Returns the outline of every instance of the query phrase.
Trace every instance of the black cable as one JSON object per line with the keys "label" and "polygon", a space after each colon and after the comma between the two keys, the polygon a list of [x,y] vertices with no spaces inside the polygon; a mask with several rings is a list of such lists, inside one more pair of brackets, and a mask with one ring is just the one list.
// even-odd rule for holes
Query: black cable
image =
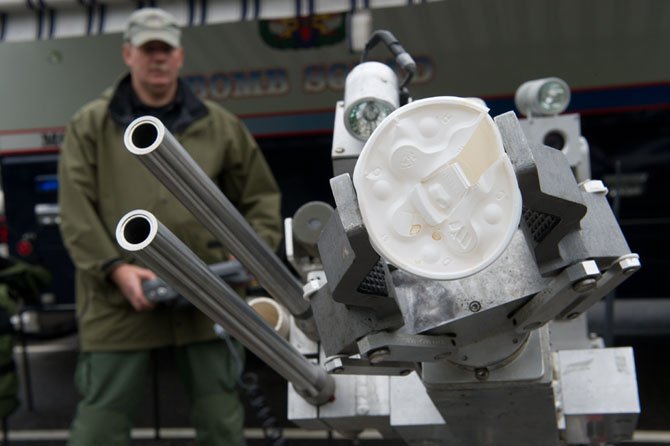
{"label": "black cable", "polygon": [[366,62],[368,51],[370,50],[380,42],[383,42],[388,49],[395,57],[396,62],[401,69],[407,74],[399,86],[399,89],[402,95],[408,95],[406,87],[414,76],[416,72],[416,64],[411,56],[402,46],[392,33],[386,30],[377,30],[372,35],[366,44],[361,57],[361,62]]}
{"label": "black cable", "polygon": [[243,391],[247,400],[263,430],[265,440],[268,446],[285,446],[286,440],[283,436],[283,428],[276,426],[277,420],[272,411],[271,407],[267,404],[267,400],[259,384],[259,379],[257,374],[252,372],[243,373],[244,369],[244,365],[229,335],[218,323],[215,327],[215,331],[219,337],[225,341],[233,359],[237,367],[237,379],[238,385]]}
{"label": "black cable", "polygon": [[267,446],[282,446],[286,444],[286,440],[283,436],[283,428],[276,426],[277,420],[272,411],[271,407],[267,404],[267,400],[259,384],[259,379],[257,374],[252,372],[247,372],[238,378],[238,385],[242,388],[249,403],[262,427]]}

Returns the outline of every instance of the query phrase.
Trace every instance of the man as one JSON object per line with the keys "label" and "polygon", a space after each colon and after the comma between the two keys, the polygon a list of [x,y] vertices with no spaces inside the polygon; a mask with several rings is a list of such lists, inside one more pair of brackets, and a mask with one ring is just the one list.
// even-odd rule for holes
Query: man
{"label": "man", "polygon": [[150,358],[150,349],[174,344],[178,369],[192,401],[192,419],[200,445],[243,445],[243,408],[236,393],[237,368],[224,343],[216,339],[212,322],[194,307],[156,306],[145,298],[141,282],[156,275],[121,252],[114,239],[114,231],[120,217],[130,210],[140,208],[149,210],[207,263],[222,262],[229,255],[191,215],[123,146],[123,133],[128,124],[138,116],[150,114],[159,117],[262,237],[275,249],[280,239],[280,195],[275,181],[255,141],[240,121],[221,107],[209,101],[200,101],[178,77],[185,56],[180,43],[180,30],[171,14],[156,8],[145,8],[132,13],[124,37],[123,58],[130,72],[98,99],[84,106],[74,117],[66,131],[59,164],[61,231],[66,246],[76,266],[77,311],[81,352],[75,377],[76,384],[83,396],[72,424],[70,445],[129,445],[132,418],[140,406]]}

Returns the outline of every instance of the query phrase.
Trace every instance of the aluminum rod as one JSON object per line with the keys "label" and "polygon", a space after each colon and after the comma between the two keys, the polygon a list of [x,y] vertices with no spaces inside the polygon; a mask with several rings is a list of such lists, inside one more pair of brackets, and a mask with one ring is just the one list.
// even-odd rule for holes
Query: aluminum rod
{"label": "aluminum rod", "polygon": [[334,392],[334,380],[324,369],[310,362],[294,347],[278,334],[221,279],[212,272],[203,261],[149,212],[142,210],[128,212],[119,222],[116,229],[116,240],[122,248],[131,253],[181,294],[271,367],[294,386],[297,392],[312,404],[319,405],[330,401]]}
{"label": "aluminum rod", "polygon": [[127,149],[138,158],[161,183],[176,196],[181,203],[250,270],[259,282],[276,300],[280,302],[298,319],[311,319],[311,309],[308,302],[303,298],[302,285],[256,233],[235,207],[166,128],[159,119],[151,116],[136,118],[127,128],[124,135],[124,143]]}

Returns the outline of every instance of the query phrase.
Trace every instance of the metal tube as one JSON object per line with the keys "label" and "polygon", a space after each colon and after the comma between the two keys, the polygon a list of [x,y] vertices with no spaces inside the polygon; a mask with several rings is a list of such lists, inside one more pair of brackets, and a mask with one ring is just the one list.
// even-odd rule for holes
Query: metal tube
{"label": "metal tube", "polygon": [[202,260],[162,224],[148,211],[137,210],[127,213],[118,223],[116,230],[117,241],[121,247],[135,256],[181,294],[238,340],[293,385],[298,393],[313,404],[320,405],[330,400],[334,392],[334,380],[324,369],[308,361],[289,343],[279,335],[222,280],[212,272]]}
{"label": "metal tube", "polygon": [[235,207],[207,175],[195,162],[177,140],[165,127],[159,119],[151,116],[136,118],[127,128],[124,135],[124,144],[156,177],[159,181],[169,189],[189,211],[223,243],[252,273],[263,287],[298,319],[307,319],[311,317],[311,310],[309,304],[303,297],[302,285],[256,233]]}

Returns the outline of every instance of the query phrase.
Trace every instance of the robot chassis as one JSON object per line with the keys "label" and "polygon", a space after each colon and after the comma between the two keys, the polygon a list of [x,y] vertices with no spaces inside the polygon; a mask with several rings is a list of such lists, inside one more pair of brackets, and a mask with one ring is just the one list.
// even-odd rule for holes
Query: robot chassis
{"label": "robot chassis", "polygon": [[[428,280],[391,265],[372,248],[349,173],[343,173],[330,180],[337,209],[333,210],[323,203],[308,203],[286,222],[287,255],[303,280],[299,281],[261,240],[232,205],[157,118],[140,117],[127,128],[124,144],[241,262],[270,294],[292,314],[289,342],[282,338],[244,301],[150,213],[139,209],[124,216],[117,227],[117,241],[288,381],[288,418],[303,428],[334,430],[353,439],[364,429],[376,429],[384,438],[401,440],[410,445],[519,445],[607,444],[632,438],[640,409],[632,348],[604,348],[600,339],[588,335],[585,312],[640,267],[639,259],[629,248],[606,199],[607,190],[599,180],[578,183],[563,152],[529,142],[516,115],[510,111],[494,119],[517,179],[523,202],[521,223],[503,253],[489,266],[471,276],[454,280]],[[336,173],[345,164],[352,159],[334,159]],[[316,220],[325,223],[318,231],[309,225]],[[335,140],[340,135],[336,116]]]}

